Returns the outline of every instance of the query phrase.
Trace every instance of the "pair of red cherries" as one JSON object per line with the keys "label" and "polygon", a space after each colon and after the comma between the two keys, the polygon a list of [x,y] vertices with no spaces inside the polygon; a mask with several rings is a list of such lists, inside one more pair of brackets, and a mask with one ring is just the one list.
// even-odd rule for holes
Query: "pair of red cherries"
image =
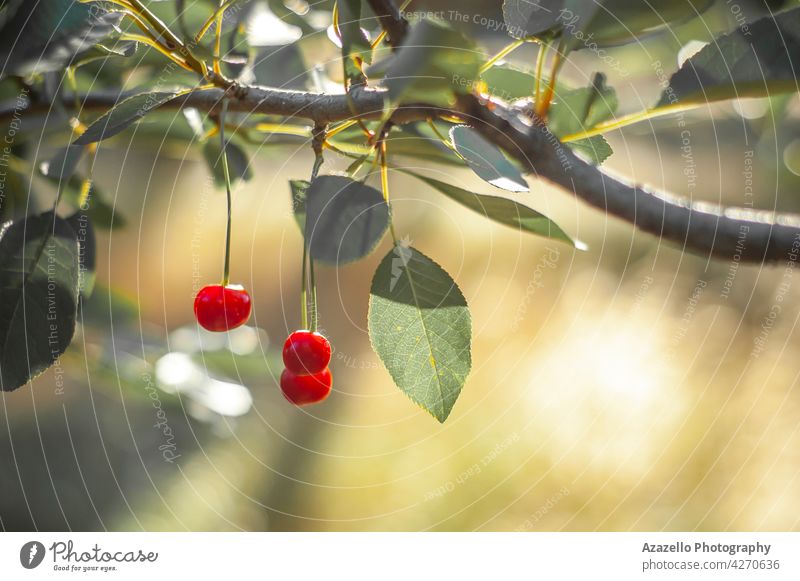
{"label": "pair of red cherries", "polygon": [[[332,385],[332,377],[328,367],[331,357],[331,347],[329,341],[319,333],[306,330],[300,330],[292,333],[286,340],[283,350],[283,359],[285,367],[280,380],[281,389],[287,400],[296,405],[304,405],[323,401],[329,395]],[[221,332],[232,330],[242,325],[249,319],[252,308],[252,301],[246,290],[238,285],[217,285],[204,286],[195,297],[194,310],[196,319],[201,326],[210,331]]]}

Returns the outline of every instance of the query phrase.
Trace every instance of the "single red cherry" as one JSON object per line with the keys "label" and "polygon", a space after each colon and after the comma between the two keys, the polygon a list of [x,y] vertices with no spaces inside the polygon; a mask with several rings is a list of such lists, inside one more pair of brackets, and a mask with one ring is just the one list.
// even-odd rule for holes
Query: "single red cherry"
{"label": "single red cherry", "polygon": [[250,317],[252,306],[250,295],[239,285],[230,285],[224,286],[218,284],[204,286],[198,293],[194,302],[194,310],[196,319],[201,326],[210,331],[221,332],[236,328],[244,324]]}
{"label": "single red cherry", "polygon": [[314,374],[297,374],[286,368],[282,373],[280,381],[281,390],[288,401],[298,406],[320,402],[328,396],[331,390],[332,384],[332,376],[329,369],[325,368],[321,372]]}
{"label": "single red cherry", "polygon": [[331,346],[328,340],[319,333],[306,330],[298,330],[289,335],[283,347],[283,360],[286,368],[299,375],[306,375],[319,373],[327,367],[331,358]]}

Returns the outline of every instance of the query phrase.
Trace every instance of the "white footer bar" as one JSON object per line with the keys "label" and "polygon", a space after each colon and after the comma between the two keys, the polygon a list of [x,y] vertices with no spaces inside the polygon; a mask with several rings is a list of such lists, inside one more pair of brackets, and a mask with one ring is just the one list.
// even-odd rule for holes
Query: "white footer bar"
{"label": "white footer bar", "polygon": [[101,578],[118,580],[167,579],[174,575],[196,574],[203,580],[219,575],[223,581],[238,579],[313,579],[358,581],[363,580],[453,579],[463,575],[467,579],[645,579],[737,579],[800,580],[800,533],[1,533],[0,538],[0,580]]}

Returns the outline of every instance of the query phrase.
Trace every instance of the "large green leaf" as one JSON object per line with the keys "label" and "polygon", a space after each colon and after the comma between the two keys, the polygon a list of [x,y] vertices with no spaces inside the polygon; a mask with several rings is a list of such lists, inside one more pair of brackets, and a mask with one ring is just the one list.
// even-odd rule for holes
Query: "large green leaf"
{"label": "large green leaf", "polygon": [[77,145],[86,145],[106,139],[121,132],[142,118],[147,114],[173,99],[178,94],[177,90],[167,92],[158,92],[144,93],[134,96],[122,101],[91,124],[87,129],[73,144]]}
{"label": "large green leaf", "polygon": [[610,46],[632,41],[669,26],[693,18],[713,4],[714,0],[649,0],[645,2],[630,0],[504,0],[503,13],[507,31],[513,38],[549,38],[560,36],[566,51],[584,49],[596,50],[601,47]]}
{"label": "large green leaf", "polygon": [[313,258],[325,263],[339,265],[359,260],[373,251],[388,229],[390,217],[389,207],[380,191],[347,177],[341,176],[321,176],[312,181],[306,191],[306,211],[305,236]]}
{"label": "large green leaf", "polygon": [[600,47],[619,45],[640,39],[644,36],[695,17],[712,5],[715,0],[649,0],[645,2],[626,0],[564,0],[559,17],[562,41],[566,50],[574,50],[587,49],[596,51]]}
{"label": "large green leaf", "polygon": [[663,92],[657,106],[667,106],[673,104],[700,104],[711,101],[745,97],[763,97],[784,92],[794,92],[798,90],[797,74],[800,69],[800,7],[751,22],[746,30],[742,28],[721,36],[685,62],[681,68],[671,77],[668,88]]}
{"label": "large green leaf", "polygon": [[471,41],[442,22],[432,19],[425,19],[413,27],[401,47],[389,57],[369,69],[370,76],[385,73],[383,84],[388,88],[390,100],[395,106],[407,101],[419,101],[446,107],[454,105],[454,94],[469,92],[478,76],[482,55]]}
{"label": "large green leaf", "polygon": [[471,169],[482,179],[499,188],[514,192],[525,192],[530,191],[528,185],[521,173],[505,156],[500,149],[486,139],[471,127],[462,125],[451,128],[450,137],[457,151],[465,160]]}
{"label": "large green leaf", "polygon": [[3,75],[16,75],[20,76],[62,69],[71,63],[76,56],[92,47],[114,31],[114,27],[121,19],[121,14],[106,11],[100,3],[89,5],[70,0],[11,0],[3,4],[4,13],[0,23],[0,69]]}
{"label": "large green leaf", "polygon": [[478,194],[438,180],[420,175],[410,171],[404,171],[434,188],[453,200],[488,218],[516,229],[556,239],[574,245],[573,240],[554,222],[542,214],[530,208],[515,201],[493,196]]}
{"label": "large green leaf", "polygon": [[371,342],[398,387],[413,400],[442,423],[447,419],[463,387],[471,368],[471,319],[465,298],[455,282],[438,264],[412,247],[397,245],[384,257],[373,278],[371,289],[368,322]]}
{"label": "large green leaf", "polygon": [[77,312],[79,285],[79,245],[76,233],[70,224],[50,212],[18,221],[5,223],[0,231],[0,388],[4,391],[14,391],[45,370],[63,354],[73,337]]}

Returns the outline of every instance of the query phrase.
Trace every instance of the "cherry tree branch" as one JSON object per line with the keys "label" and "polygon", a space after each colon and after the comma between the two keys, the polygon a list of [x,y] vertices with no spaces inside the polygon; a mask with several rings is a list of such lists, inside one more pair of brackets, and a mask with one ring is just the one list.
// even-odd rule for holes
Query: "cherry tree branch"
{"label": "cherry tree branch", "polygon": [[608,175],[580,158],[552,135],[543,123],[535,118],[531,121],[517,112],[495,104],[489,106],[479,98],[471,95],[459,98],[459,110],[476,130],[522,164],[525,169],[572,192],[588,204],[633,224],[640,229],[702,256],[753,262],[795,261],[800,250],[800,217],[742,208],[723,207],[689,201],[672,195],[650,191],[641,186],[627,183]]}
{"label": "cherry tree branch", "polygon": [[[446,110],[423,104],[402,106],[393,114],[392,123],[399,124],[443,116],[460,117],[516,160],[527,170],[569,191],[592,206],[633,224],[642,230],[700,255],[754,262],[772,262],[795,259],[800,245],[800,218],[749,209],[711,206],[648,190],[612,177],[581,159],[554,137],[538,118],[529,119],[516,110],[497,102],[487,102],[474,95],[462,95],[453,110]],[[261,114],[308,120],[316,126],[355,118],[368,119],[382,118],[386,105],[385,90],[353,86],[349,96],[313,93],[254,86],[233,85],[227,89],[216,88],[196,90],[162,105],[162,110],[192,107],[210,112],[217,111],[224,95],[228,99],[229,110],[249,114]],[[63,95],[58,109],[50,102],[25,95],[0,105],[0,119],[20,118],[29,113],[46,113],[74,107],[75,96]],[[390,0],[370,0],[370,4],[395,44],[401,42],[408,25]],[[78,101],[84,110],[108,110],[127,96],[112,92],[78,95]]]}
{"label": "cherry tree branch", "polygon": [[[642,230],[700,255],[754,262],[773,262],[793,259],[800,247],[800,217],[741,208],[719,207],[689,201],[667,194],[657,193],[610,176],[581,159],[552,135],[542,122],[532,122],[515,110],[495,102],[490,104],[475,96],[461,96],[454,110],[443,109],[423,104],[403,106],[394,114],[392,121],[399,124],[445,116],[460,117],[519,162],[526,170],[567,190],[594,207],[633,224]],[[385,91],[356,87],[351,92],[352,102],[348,103],[346,95],[331,95],[251,86],[238,88],[233,97],[229,96],[229,110],[251,114],[265,114],[304,119],[321,124],[360,118],[380,118],[385,108]],[[226,93],[221,89],[202,89],[173,100],[162,106],[161,110],[191,107],[214,112]],[[54,104],[18,99],[0,106],[0,118],[52,110]],[[78,96],[85,109],[108,110],[125,97],[113,92]],[[68,109],[74,100],[65,94],[63,105]]]}

